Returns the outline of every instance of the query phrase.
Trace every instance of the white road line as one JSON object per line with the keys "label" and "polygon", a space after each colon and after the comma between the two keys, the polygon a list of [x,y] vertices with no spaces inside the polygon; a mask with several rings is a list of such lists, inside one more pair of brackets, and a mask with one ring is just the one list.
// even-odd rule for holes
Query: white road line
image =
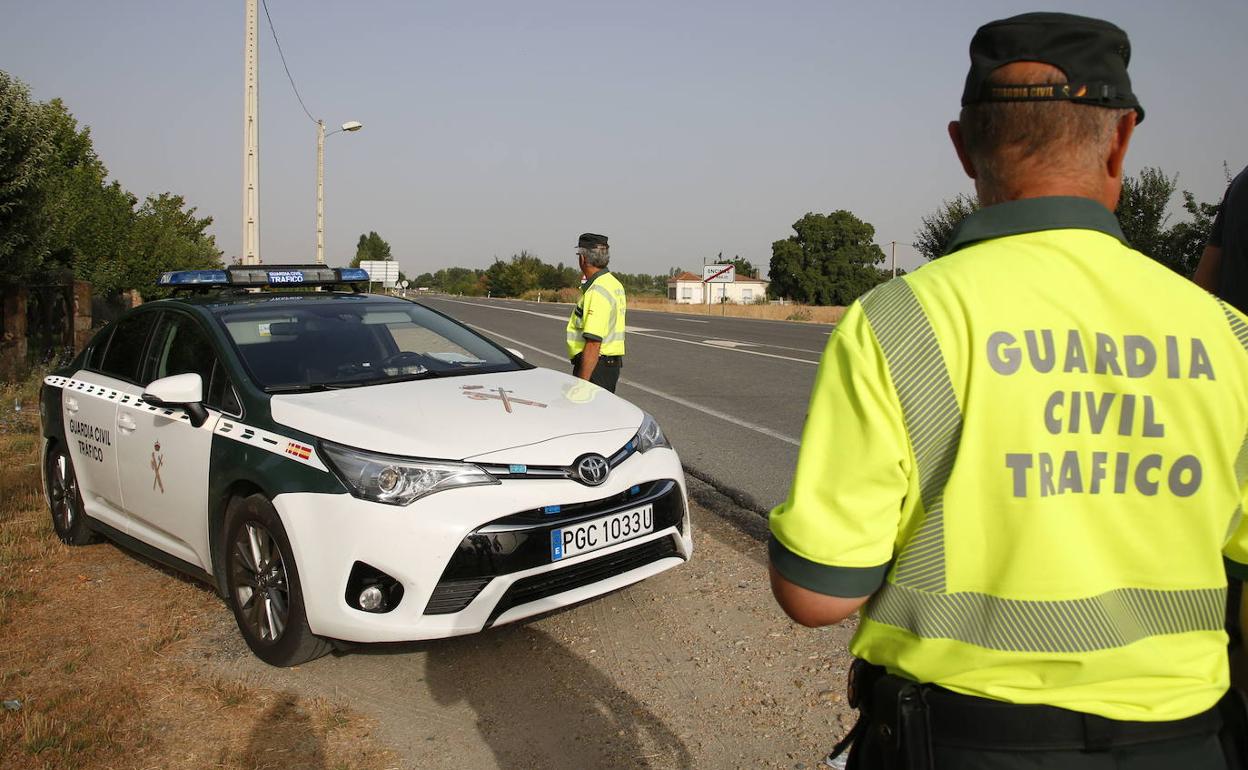
{"label": "white road line", "polygon": [[[795,446],[800,446],[800,441],[793,437],[763,426],[746,421],[734,416],[636,382],[625,378],[620,378],[621,383],[688,408]],[[565,358],[516,339],[482,327],[470,324],[479,331],[565,363],[567,362]]]}
{"label": "white road line", "polygon": [[[697,341],[678,339],[660,334],[650,333],[656,330],[631,326],[626,326],[626,334],[630,334],[663,340],[701,346],[721,351],[726,351],[790,361],[817,366],[819,362],[810,360],[752,350],[725,347],[721,345],[709,344]],[[516,312],[566,322],[566,318],[523,309],[502,307],[475,302],[468,302],[445,299],[444,301],[467,305],[479,308],[483,307],[510,312]]]}
{"label": "white road line", "polygon": [[[704,320],[686,318],[673,317],[673,320],[676,320],[686,322],[699,323],[706,324],[711,322]],[[655,312],[654,310],[650,312]]]}

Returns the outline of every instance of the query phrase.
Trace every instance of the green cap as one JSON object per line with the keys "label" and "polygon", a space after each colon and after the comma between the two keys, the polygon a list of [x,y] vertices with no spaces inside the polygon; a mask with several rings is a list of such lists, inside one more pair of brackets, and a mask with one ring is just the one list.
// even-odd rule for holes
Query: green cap
{"label": "green cap", "polygon": [[586,248],[593,249],[595,248],[604,249],[608,247],[608,236],[592,233],[585,233],[579,236],[578,243],[578,248]]}
{"label": "green cap", "polygon": [[[1064,100],[1110,108],[1135,109],[1138,123],[1143,121],[1144,111],[1132,91],[1127,69],[1130,56],[1130,42],[1122,29],[1104,20],[1062,13],[1036,12],[991,22],[979,28],[970,44],[971,65],[961,102],[963,106],[986,102]],[[1068,82],[1055,84],[993,83],[988,79],[1000,66],[1021,61],[1041,62],[1061,69]]]}

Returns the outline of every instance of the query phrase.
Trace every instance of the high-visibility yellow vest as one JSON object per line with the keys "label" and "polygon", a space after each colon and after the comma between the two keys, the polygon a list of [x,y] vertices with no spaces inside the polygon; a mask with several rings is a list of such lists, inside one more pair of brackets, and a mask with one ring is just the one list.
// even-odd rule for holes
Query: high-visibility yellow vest
{"label": "high-visibility yellow vest", "polygon": [[1120,720],[1169,721],[1208,710],[1228,688],[1225,618],[1226,572],[1248,579],[1248,525],[1241,514],[1248,495],[1248,323],[1238,312],[1126,245],[1112,213],[1088,199],[1055,197],[1005,203],[973,214],[958,231],[951,254],[873,290],[848,310],[830,339],[817,376],[789,499],[770,514],[772,562],[787,579],[824,594],[849,597],[870,595],[851,652],[906,677],[976,696],[1018,703],[1041,703]]}
{"label": "high-visibility yellow vest", "polygon": [[623,356],[625,352],[625,326],[626,300],[623,285],[606,269],[597,272],[582,285],[580,298],[569,319],[566,330],[568,355],[570,360],[584,350],[586,340],[596,340],[601,342],[600,354],[607,356]]}

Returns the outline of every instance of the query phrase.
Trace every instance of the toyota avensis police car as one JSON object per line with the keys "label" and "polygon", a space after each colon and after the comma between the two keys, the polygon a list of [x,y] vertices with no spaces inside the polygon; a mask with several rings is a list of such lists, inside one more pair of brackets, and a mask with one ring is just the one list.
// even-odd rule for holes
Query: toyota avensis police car
{"label": "toyota avensis police car", "polygon": [[68,544],[88,543],[98,533],[213,584],[231,606],[241,633],[257,656],[273,665],[293,665],[329,651],[332,641],[377,642],[425,639],[470,633],[591,598],[678,565],[691,556],[692,544],[682,464],[652,417],[609,392],[560,372],[537,367],[435,310],[401,299],[326,289],[368,279],[363,270],[268,266],[164,274],[161,284],[192,292],[141,306],[100,331],[69,366],[46,379],[41,395],[45,487],[56,533]]}

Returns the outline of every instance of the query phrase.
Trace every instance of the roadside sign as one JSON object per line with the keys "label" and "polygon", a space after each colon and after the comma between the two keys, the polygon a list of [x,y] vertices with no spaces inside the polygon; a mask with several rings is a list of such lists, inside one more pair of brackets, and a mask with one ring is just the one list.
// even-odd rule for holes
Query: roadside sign
{"label": "roadside sign", "polygon": [[714,264],[712,265],[703,265],[703,283],[731,283],[735,282],[735,264]]}
{"label": "roadside sign", "polygon": [[399,263],[391,260],[364,260],[358,265],[368,273],[370,282],[378,282],[389,288],[395,287],[399,279]]}

